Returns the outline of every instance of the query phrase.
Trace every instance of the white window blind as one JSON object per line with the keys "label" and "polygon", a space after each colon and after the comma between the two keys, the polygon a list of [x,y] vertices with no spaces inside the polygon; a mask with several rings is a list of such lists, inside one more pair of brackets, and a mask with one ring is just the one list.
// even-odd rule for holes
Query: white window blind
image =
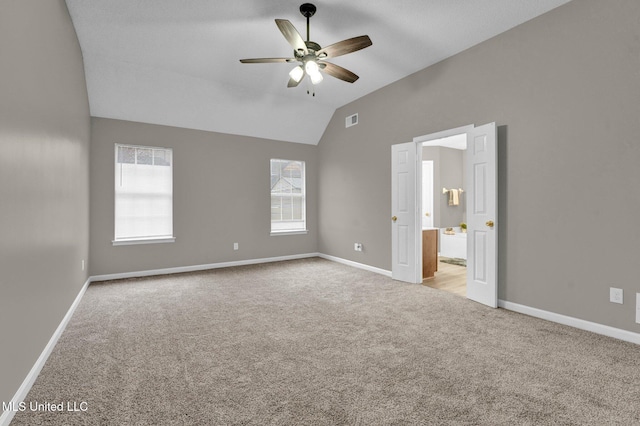
{"label": "white window blind", "polygon": [[305,163],[302,161],[295,161],[276,159],[271,159],[271,233],[283,232],[306,231],[306,210],[305,187]]}
{"label": "white window blind", "polygon": [[115,234],[114,243],[119,241],[160,239],[173,237],[173,228],[172,215],[173,211],[172,194],[172,149],[162,148],[134,146],[116,144],[115,173]]}

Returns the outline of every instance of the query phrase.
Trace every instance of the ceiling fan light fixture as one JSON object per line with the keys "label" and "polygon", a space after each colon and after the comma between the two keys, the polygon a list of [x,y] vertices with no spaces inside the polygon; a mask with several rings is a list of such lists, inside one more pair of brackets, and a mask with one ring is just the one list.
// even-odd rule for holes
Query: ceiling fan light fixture
{"label": "ceiling fan light fixture", "polygon": [[323,77],[321,73],[319,71],[313,74],[309,74],[312,84],[316,85],[322,81],[323,81]]}
{"label": "ceiling fan light fixture", "polygon": [[290,77],[296,82],[300,82],[300,81],[304,76],[304,71],[302,67],[303,66],[297,66],[291,70],[289,74]]}
{"label": "ceiling fan light fixture", "polygon": [[319,73],[319,68],[318,64],[315,61],[311,60],[307,60],[305,64],[305,70],[307,74],[312,75]]}
{"label": "ceiling fan light fixture", "polygon": [[323,77],[320,71],[319,66],[317,62],[313,60],[307,60],[305,63],[305,70],[306,74],[310,77],[312,84],[316,85],[322,81]]}

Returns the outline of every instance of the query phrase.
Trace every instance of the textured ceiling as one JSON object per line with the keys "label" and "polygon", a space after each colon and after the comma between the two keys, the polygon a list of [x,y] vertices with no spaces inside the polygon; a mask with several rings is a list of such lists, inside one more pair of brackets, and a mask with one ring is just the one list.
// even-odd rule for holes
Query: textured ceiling
{"label": "textured ceiling", "polygon": [[563,4],[569,0],[348,0],[326,0],[315,2],[318,11],[311,21],[311,40],[325,46],[347,38],[368,34],[374,43],[370,48],[329,60],[358,74],[361,78],[352,85],[325,75],[324,81],[315,87],[316,97],[306,95],[306,82],[295,88],[286,88],[291,64],[240,64],[239,58],[290,57],[293,51],[276,26],[274,18],[289,19],[306,39],[306,20],[299,12],[301,1],[263,0],[66,0],[82,48],[92,116],[159,124],[317,145],[336,108],[483,41]]}

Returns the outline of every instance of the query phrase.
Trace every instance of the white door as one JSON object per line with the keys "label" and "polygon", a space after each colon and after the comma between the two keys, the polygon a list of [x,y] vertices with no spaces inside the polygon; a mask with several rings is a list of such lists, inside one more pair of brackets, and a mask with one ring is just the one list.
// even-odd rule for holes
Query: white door
{"label": "white door", "polygon": [[417,236],[420,222],[417,207],[417,195],[416,191],[417,183],[416,171],[417,167],[417,145],[414,142],[392,145],[392,206],[390,219],[392,230],[392,279],[413,283],[421,283],[421,265],[417,258],[418,250],[417,244],[418,240]]}
{"label": "white door", "polygon": [[492,307],[497,307],[498,296],[497,291],[497,233],[498,229],[497,210],[497,166],[496,127],[495,122],[474,128],[469,134],[467,152],[467,171],[467,223],[468,227],[467,240],[467,298]]}
{"label": "white door", "polygon": [[433,161],[422,161],[422,228],[433,228],[433,222],[434,218],[433,213],[433,193],[434,189],[433,182]]}

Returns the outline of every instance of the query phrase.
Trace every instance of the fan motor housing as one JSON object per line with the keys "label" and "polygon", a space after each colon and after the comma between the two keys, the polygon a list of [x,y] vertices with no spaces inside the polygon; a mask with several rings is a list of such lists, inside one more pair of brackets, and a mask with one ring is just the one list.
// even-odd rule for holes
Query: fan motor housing
{"label": "fan motor housing", "polygon": [[312,41],[305,41],[305,45],[306,45],[308,50],[311,50],[315,52],[321,50],[321,46],[318,44]]}
{"label": "fan motor housing", "polygon": [[[305,44],[311,55],[316,55],[314,54],[320,50],[321,50],[321,46],[317,43],[312,41],[305,41]],[[295,51],[294,49],[294,55],[297,59],[301,59],[305,56],[303,52],[301,50],[299,51]]]}

